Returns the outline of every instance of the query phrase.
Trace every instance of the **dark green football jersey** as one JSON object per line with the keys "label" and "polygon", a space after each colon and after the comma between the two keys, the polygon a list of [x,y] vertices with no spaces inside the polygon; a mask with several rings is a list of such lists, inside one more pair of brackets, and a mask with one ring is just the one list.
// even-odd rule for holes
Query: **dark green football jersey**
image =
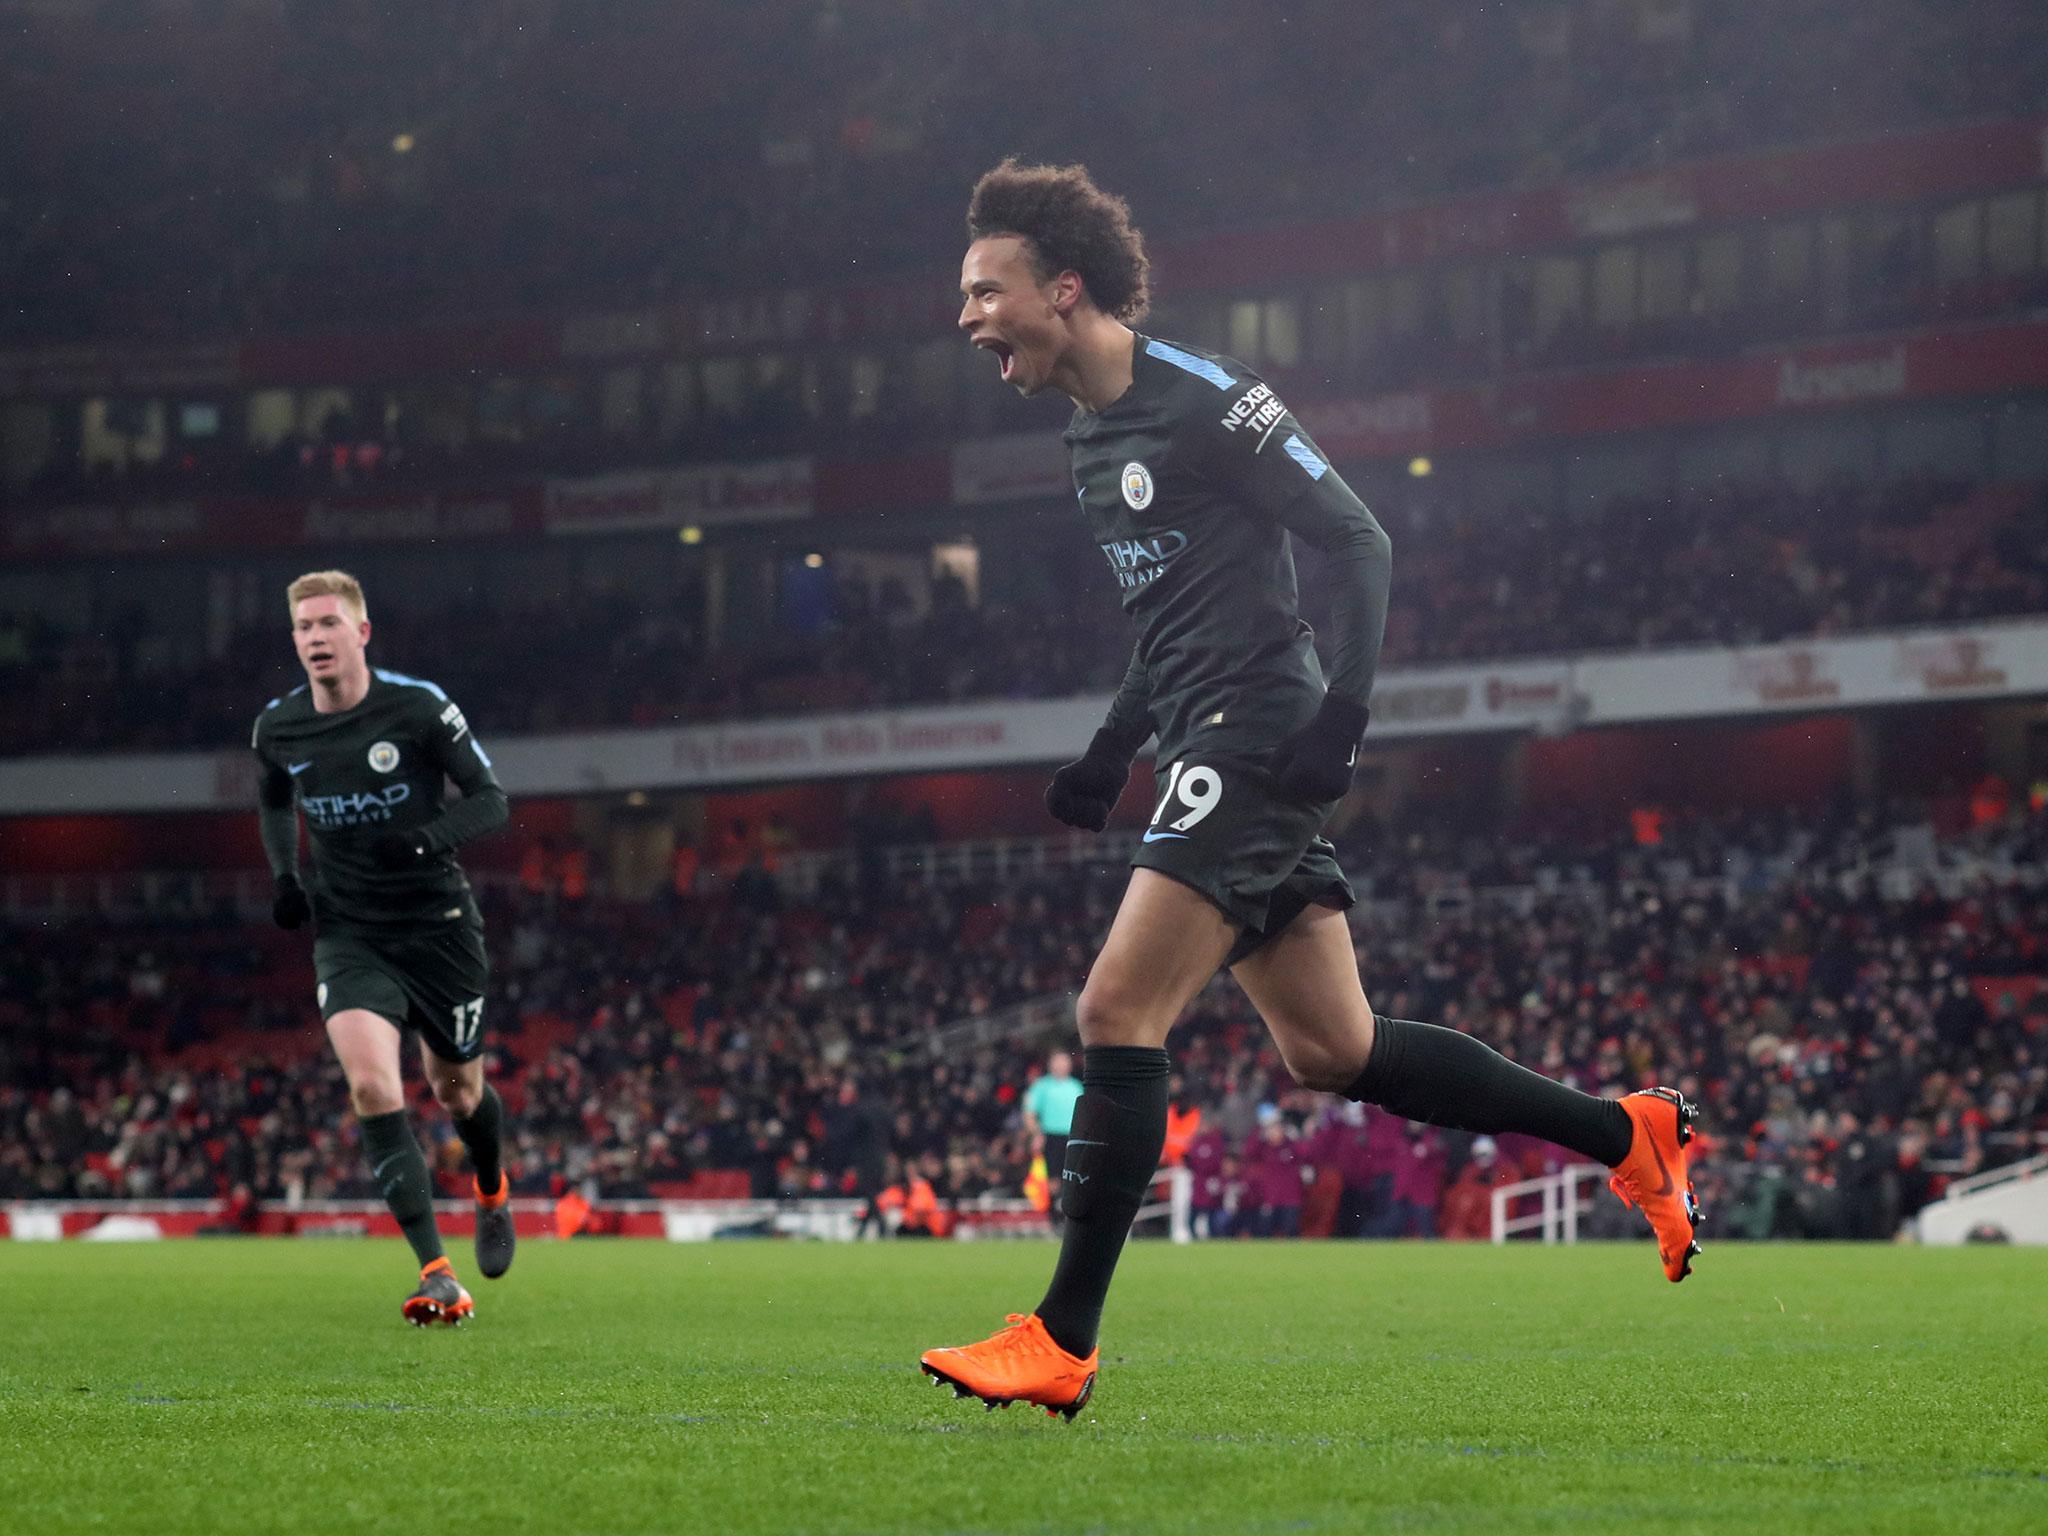
{"label": "dark green football jersey", "polygon": [[269,704],[256,720],[251,743],[261,766],[263,803],[281,807],[295,803],[306,825],[314,865],[307,891],[321,928],[383,928],[451,921],[474,913],[470,888],[446,838],[428,839],[429,856],[413,868],[391,871],[370,857],[369,841],[384,830],[417,830],[441,819],[446,782],[453,779],[466,799],[501,795],[489,760],[458,707],[436,684],[373,668],[369,690],[355,708],[320,714],[305,684]]}
{"label": "dark green football jersey", "polygon": [[1140,335],[1135,338],[1132,387],[1100,413],[1077,410],[1064,436],[1081,507],[1138,632],[1131,673],[1112,713],[1112,724],[1131,724],[1142,708],[1159,734],[1162,762],[1188,749],[1262,753],[1314,715],[1327,688],[1310,628],[1300,617],[1291,532],[1335,559],[1333,615],[1342,614],[1327,687],[1363,704],[1369,694],[1385,622],[1388,546],[1383,531],[1268,385],[1236,360]]}

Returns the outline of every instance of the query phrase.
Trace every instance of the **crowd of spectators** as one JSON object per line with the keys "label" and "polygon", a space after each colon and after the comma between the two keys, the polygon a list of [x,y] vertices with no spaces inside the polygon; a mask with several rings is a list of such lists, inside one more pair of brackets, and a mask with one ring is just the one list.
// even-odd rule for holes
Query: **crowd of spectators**
{"label": "crowd of spectators", "polygon": [[1114,186],[1144,188],[1148,223],[1160,233],[1262,222],[1470,188],[1652,166],[1706,153],[2037,110],[2048,95],[2040,9],[2018,0],[1945,7],[1920,0],[1564,0],[1540,7],[1308,0],[1250,26],[1240,13],[1152,2],[1106,9],[1069,0],[992,0],[965,13],[941,0],[779,0],[751,5],[569,6],[547,0],[492,6],[341,6],[281,0],[268,5],[11,5],[0,93],[0,340],[152,339],[555,304],[630,304],[698,283],[778,283],[922,266],[957,233],[962,190],[1002,153],[1089,158]]}
{"label": "crowd of spectators", "polygon": [[[1395,544],[1396,577],[1383,660],[1392,665],[1651,646],[1746,643],[2048,611],[2048,517],[2039,488],[1979,488],[1915,480],[1797,492],[1788,487],[1736,487],[1682,498],[1617,500],[1589,515],[1419,514],[1383,507]],[[1128,630],[1083,538],[1043,553],[1047,591],[1096,591],[1048,616],[1018,603],[973,604],[959,582],[935,580],[922,610],[900,586],[834,578],[817,623],[748,624],[717,649],[706,644],[698,606],[655,588],[576,598],[550,592],[543,607],[509,584],[494,608],[417,610],[376,598],[376,662],[440,682],[490,734],[645,726],[972,700],[1062,697],[1115,688],[1128,658]],[[280,619],[233,636],[213,655],[200,632],[160,633],[134,610],[82,631],[0,612],[0,707],[7,753],[233,746],[265,700],[299,683]],[[1318,622],[1325,604],[1315,560],[1303,558],[1305,613]]]}
{"label": "crowd of spectators", "polygon": [[[1343,851],[1363,895],[1354,926],[1377,1009],[1466,1029],[1544,1073],[1605,1094],[1668,1082],[1703,1105],[1699,1191],[1720,1234],[1886,1236],[1953,1175],[2031,1156],[2048,1127],[2048,808],[2039,803],[1948,837],[1917,807],[1683,821],[1652,846],[1623,828],[1485,831],[1445,826],[1354,840]],[[1123,872],[1107,864],[1001,884],[877,880],[844,867],[801,896],[763,871],[698,899],[637,905],[492,896],[491,1067],[510,1108],[513,1178],[523,1194],[586,1186],[614,1198],[678,1192],[703,1170],[728,1170],[765,1199],[849,1192],[878,1152],[892,1181],[923,1181],[944,1205],[1025,1192],[1034,1149],[1018,1101],[1068,1028],[948,1030],[1076,990],[1122,890]],[[263,1198],[373,1198],[340,1080],[311,1018],[303,943],[217,915],[120,928],[101,922],[7,931],[0,974],[0,1197],[222,1196],[239,1186]],[[1193,1005],[1174,1036],[1176,1113],[1200,1112],[1186,1150],[1202,1232],[1480,1236],[1494,1185],[1562,1164],[1565,1153],[1525,1137],[1478,1138],[1413,1125],[1295,1089],[1235,984],[1220,978]],[[421,1100],[448,1194],[461,1194],[459,1147],[445,1119]]]}

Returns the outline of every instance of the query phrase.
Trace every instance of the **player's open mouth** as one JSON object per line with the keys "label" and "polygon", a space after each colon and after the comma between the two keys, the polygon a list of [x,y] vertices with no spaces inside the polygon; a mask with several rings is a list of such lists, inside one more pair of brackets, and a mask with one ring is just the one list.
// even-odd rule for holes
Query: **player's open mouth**
{"label": "player's open mouth", "polygon": [[1001,376],[1005,381],[1010,378],[1013,368],[1015,357],[1014,349],[1006,343],[992,338],[980,338],[973,343],[977,348],[994,352],[998,358]]}

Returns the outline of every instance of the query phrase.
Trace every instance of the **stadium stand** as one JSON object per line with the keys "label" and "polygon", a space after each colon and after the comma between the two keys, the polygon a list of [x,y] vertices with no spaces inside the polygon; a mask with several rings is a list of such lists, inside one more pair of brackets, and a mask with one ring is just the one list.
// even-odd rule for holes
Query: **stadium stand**
{"label": "stadium stand", "polygon": [[[1670,500],[1616,499],[1588,517],[1500,508],[1451,516],[1387,509],[1400,575],[1384,656],[1397,664],[1698,644],[1739,644],[2048,611],[2048,499],[2037,485],[1974,487],[1916,477],[1884,485],[1844,483],[1822,492],[1742,485]],[[660,588],[536,596],[509,582],[469,606],[373,600],[378,656],[442,683],[490,734],[633,726],[966,700],[1054,698],[1115,687],[1129,651],[1124,626],[1084,538],[1073,536],[1037,553],[1048,590],[1094,592],[1099,600],[1064,604],[1055,623],[1017,603],[972,604],[958,582],[936,581],[921,613],[902,590],[830,572],[817,618],[752,626],[723,647],[706,645],[699,615]],[[141,608],[68,630],[47,618],[0,611],[0,699],[11,753],[214,747],[240,740],[256,707],[296,683],[280,611],[213,647],[203,635],[154,630]],[[478,634],[545,636],[541,646],[477,645]],[[1314,566],[1304,566],[1307,613],[1320,613]]]}
{"label": "stadium stand", "polygon": [[[1518,1058],[1600,1092],[1671,1080],[1704,1103],[1711,1141],[1697,1179],[1722,1235],[1886,1237],[1950,1178],[2026,1158],[2048,1141],[2048,991],[2040,988],[2048,920],[2048,807],[2022,805],[1983,825],[1941,836],[1923,807],[1674,820],[1650,847],[1625,828],[1558,828],[1495,838],[1445,824],[1417,826],[1389,846],[1365,832],[1344,849],[1363,896],[1355,933],[1378,1008],[1473,1030]],[[922,1176],[945,1203],[1022,1191],[1030,1164],[1016,1099],[1070,1020],[1057,1001],[1077,987],[1123,881],[1110,863],[993,884],[940,875],[929,856],[924,876],[832,859],[801,881],[754,866],[698,900],[632,905],[493,889],[495,1052],[518,1134],[511,1158],[522,1192],[790,1197],[849,1189],[848,1130],[834,1090],[849,1078],[885,1112],[892,1177]],[[0,1198],[247,1195],[275,1200],[363,1195],[341,1082],[306,1006],[303,955],[282,936],[223,911],[121,921],[9,924],[0,983]],[[1202,996],[1176,1034],[1177,1104],[1201,1115],[1186,1152],[1202,1231],[1480,1236],[1490,1187],[1555,1165],[1559,1150],[1515,1137],[1485,1144],[1345,1108],[1292,1088],[1242,997],[1224,980]],[[431,1122],[452,1194],[460,1150],[445,1123]]]}
{"label": "stadium stand", "polygon": [[[0,218],[1,339],[152,338],[375,318],[589,300],[630,304],[692,282],[777,282],[923,263],[956,232],[960,191],[980,169],[1053,123],[1098,146],[1108,184],[1147,186],[1162,235],[1217,207],[1242,224],[1469,188],[1656,167],[1682,157],[2039,109],[2048,44],[2039,9],[2016,0],[1947,8],[1874,0],[1849,14],[1817,3],[1639,7],[1577,0],[1496,24],[1417,0],[1361,7],[1319,0],[1255,37],[1167,5],[987,4],[966,18],[935,0],[848,4],[592,8],[525,0],[482,17],[436,5],[356,12],[320,7],[25,6],[7,54],[0,173],[23,193]],[[944,29],[951,66],[932,73],[917,42]],[[992,97],[976,61],[993,55],[1017,90]],[[1123,62],[1134,57],[1175,90],[1135,89]],[[1094,42],[1082,59],[1057,41],[1077,26]],[[1485,113],[1428,110],[1443,101],[1486,101]],[[595,92],[609,104],[601,121],[573,108]],[[737,63],[762,55],[782,62],[768,78]],[[840,233],[857,210],[862,237],[851,251]]]}

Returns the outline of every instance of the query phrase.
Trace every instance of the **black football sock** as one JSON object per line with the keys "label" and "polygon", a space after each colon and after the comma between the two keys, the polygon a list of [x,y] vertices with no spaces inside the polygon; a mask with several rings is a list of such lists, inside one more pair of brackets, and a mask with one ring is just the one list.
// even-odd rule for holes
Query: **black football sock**
{"label": "black football sock", "polygon": [[1376,1018],[1374,1043],[1365,1067],[1343,1096],[1379,1106],[1405,1119],[1482,1134],[1521,1133],[1549,1140],[1611,1167],[1625,1159],[1633,1138],[1633,1123],[1617,1102],[1579,1092],[1517,1065],[1472,1036],[1438,1026],[1397,1019]]}
{"label": "black football sock", "polygon": [[365,1154],[372,1167],[375,1182],[423,1267],[445,1255],[433,1212],[433,1187],[428,1167],[404,1110],[361,1118]]}
{"label": "black football sock", "polygon": [[454,1127],[472,1162],[479,1192],[487,1196],[494,1196],[500,1191],[502,1175],[502,1103],[493,1086],[487,1083],[477,1108],[469,1117],[454,1119]]}
{"label": "black football sock", "polygon": [[1083,1093],[1076,1105],[1064,1161],[1059,1199],[1065,1220],[1060,1257],[1051,1284],[1036,1313],[1056,1343],[1075,1356],[1085,1356],[1095,1347],[1106,1293],[1133,1220],[1154,1180],[1165,1139],[1170,1077],[1169,1057],[1163,1048],[1103,1046],[1086,1048],[1083,1057]]}

